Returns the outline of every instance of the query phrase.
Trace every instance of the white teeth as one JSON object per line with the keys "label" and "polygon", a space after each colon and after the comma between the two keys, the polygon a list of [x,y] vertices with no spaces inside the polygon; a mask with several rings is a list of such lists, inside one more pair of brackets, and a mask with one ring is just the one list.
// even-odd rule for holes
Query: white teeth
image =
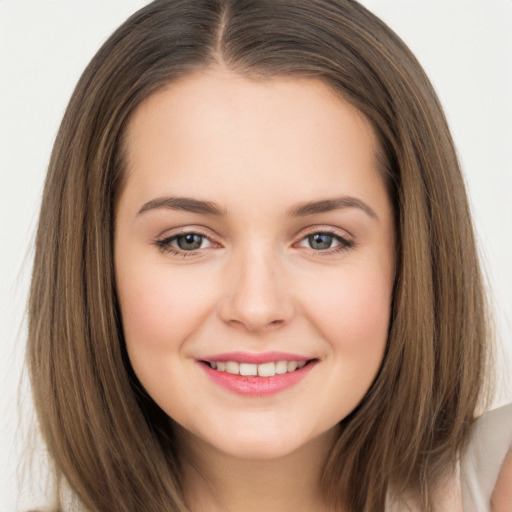
{"label": "white teeth", "polygon": [[219,371],[246,376],[272,377],[276,375],[284,374],[288,372],[292,372],[305,366],[308,361],[283,361],[269,362],[260,364],[240,363],[233,361],[229,361],[225,362],[211,362],[209,363],[212,369]]}
{"label": "white teeth", "polygon": [[254,376],[258,375],[258,365],[254,364],[244,363],[240,363],[239,371],[240,375],[247,376]]}
{"label": "white teeth", "polygon": [[295,361],[289,361],[287,364],[287,371],[290,372],[291,372],[297,369],[298,365],[299,364]]}
{"label": "white teeth", "polygon": [[258,375],[261,377],[271,377],[275,376],[276,372],[276,365],[273,361],[268,363],[258,364]]}
{"label": "white teeth", "polygon": [[226,362],[226,372],[232,374],[239,374],[239,366],[240,366],[238,362],[237,362],[230,361]]}
{"label": "white teeth", "polygon": [[282,374],[287,373],[288,369],[287,368],[287,361],[277,361],[275,365],[275,370],[276,374]]}

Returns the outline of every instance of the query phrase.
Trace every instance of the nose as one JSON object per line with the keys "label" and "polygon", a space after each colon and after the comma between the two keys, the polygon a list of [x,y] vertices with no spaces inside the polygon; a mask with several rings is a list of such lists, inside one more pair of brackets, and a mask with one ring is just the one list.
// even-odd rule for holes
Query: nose
{"label": "nose", "polygon": [[263,251],[252,251],[252,254],[241,255],[230,262],[228,269],[229,276],[227,280],[225,293],[218,305],[218,312],[222,321],[232,326],[253,333],[263,332],[280,327],[288,323],[294,315],[294,307],[290,288],[286,282],[286,276],[276,257]]}

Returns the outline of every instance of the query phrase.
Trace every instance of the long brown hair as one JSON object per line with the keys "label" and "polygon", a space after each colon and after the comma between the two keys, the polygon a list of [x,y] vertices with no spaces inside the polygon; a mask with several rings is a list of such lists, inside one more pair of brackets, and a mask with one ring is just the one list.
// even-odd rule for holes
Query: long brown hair
{"label": "long brown hair", "polygon": [[353,0],[156,0],[132,16],[103,45],[84,72],[69,103],[53,149],[41,206],[29,307],[28,365],[41,430],[54,463],[88,511],[185,511],[179,461],[180,448],[172,422],[148,396],[135,377],[125,351],[113,270],[113,231],[116,199],[122,189],[124,176],[124,132],[134,108],[154,92],[193,71],[220,64],[237,73],[257,80],[283,76],[318,78],[328,84],[367,116],[379,136],[383,167],[395,207],[398,236],[396,278],[388,346],[379,376],[356,410],[341,422],[340,433],[325,466],[322,482],[326,501],[334,510],[382,511],[387,493],[414,496],[422,510],[432,510],[432,489],[453,467],[481,399],[489,350],[485,299],[464,184],[448,127],[435,93],[424,72],[404,43],[381,21]]}

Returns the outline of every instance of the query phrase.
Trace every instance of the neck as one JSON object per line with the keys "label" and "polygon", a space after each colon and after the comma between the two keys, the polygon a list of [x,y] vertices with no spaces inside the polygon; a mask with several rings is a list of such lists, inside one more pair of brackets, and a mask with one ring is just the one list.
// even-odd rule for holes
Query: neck
{"label": "neck", "polygon": [[219,451],[195,438],[193,451],[189,448],[183,466],[185,498],[192,512],[237,512],[241,510],[245,512],[326,512],[319,486],[320,478],[325,459],[334,441],[335,431],[331,431],[312,440],[292,453],[273,459],[241,459]]}

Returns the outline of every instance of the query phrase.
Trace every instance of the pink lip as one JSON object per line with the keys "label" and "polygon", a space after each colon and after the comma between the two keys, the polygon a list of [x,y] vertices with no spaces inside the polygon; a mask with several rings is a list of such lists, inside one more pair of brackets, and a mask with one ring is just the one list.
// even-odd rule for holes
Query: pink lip
{"label": "pink lip", "polygon": [[301,355],[281,352],[252,353],[240,352],[234,352],[230,353],[226,353],[196,358],[200,361],[217,362],[222,362],[233,361],[241,363],[257,364],[261,364],[269,362],[282,361],[308,361],[314,358],[312,357],[306,357]]}
{"label": "pink lip", "polygon": [[[199,360],[199,364],[203,370],[214,383],[223,387],[237,394],[249,397],[255,397],[275,394],[293,386],[303,380],[319,361],[315,359],[310,361],[303,367],[292,372],[281,374],[270,377],[243,376],[213,369],[205,362]],[[271,359],[274,361],[283,359]],[[211,359],[213,360],[220,361],[219,359]],[[226,359],[232,361],[234,359]]]}

